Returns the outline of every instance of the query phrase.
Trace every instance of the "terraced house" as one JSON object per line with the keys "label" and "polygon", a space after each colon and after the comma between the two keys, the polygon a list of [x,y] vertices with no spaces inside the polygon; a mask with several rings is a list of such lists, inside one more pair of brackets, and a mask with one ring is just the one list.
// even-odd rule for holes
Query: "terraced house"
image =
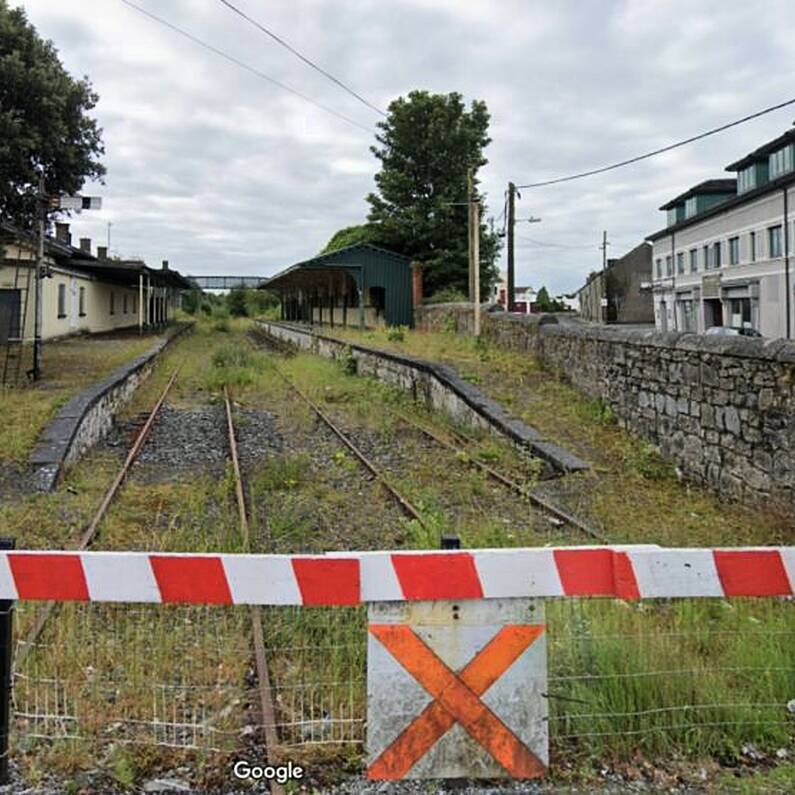
{"label": "terraced house", "polygon": [[655,322],[658,330],[704,332],[713,325],[755,329],[768,338],[792,338],[795,306],[791,268],[791,255],[795,230],[795,130],[790,130],[726,167],[727,171],[736,174],[735,178],[708,180],[697,185],[660,207],[667,213],[667,226],[647,238],[653,245],[653,293]]}

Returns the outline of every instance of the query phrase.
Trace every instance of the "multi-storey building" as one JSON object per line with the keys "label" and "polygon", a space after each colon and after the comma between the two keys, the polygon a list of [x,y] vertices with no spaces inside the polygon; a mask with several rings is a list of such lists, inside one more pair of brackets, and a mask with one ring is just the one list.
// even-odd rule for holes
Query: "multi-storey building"
{"label": "multi-storey building", "polygon": [[728,166],[726,170],[737,174],[736,179],[717,179],[700,183],[661,207],[667,214],[667,226],[647,238],[652,243],[654,312],[657,329],[702,332],[712,326],[752,327],[766,337],[792,337],[795,326],[791,254],[795,237],[795,130],[791,130]]}

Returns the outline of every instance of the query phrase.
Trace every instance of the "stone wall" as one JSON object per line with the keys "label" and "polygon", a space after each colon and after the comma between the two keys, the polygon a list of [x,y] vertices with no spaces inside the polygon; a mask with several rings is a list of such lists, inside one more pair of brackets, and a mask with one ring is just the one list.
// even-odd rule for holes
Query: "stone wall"
{"label": "stone wall", "polygon": [[[708,486],[728,496],[754,500],[773,498],[792,508],[795,503],[795,343],[780,340],[770,341],[738,337],[714,337],[691,334],[645,332],[569,321],[558,323],[554,316],[509,317],[492,314],[483,316],[483,335],[506,348],[531,353],[543,365],[590,397],[601,399],[612,408],[620,425],[657,445],[688,479]],[[417,328],[459,327],[466,332],[466,309],[450,305],[443,307],[425,307],[418,317]]]}
{"label": "stone wall", "polygon": [[324,357],[339,360],[350,356],[355,361],[357,374],[373,377],[411,393],[414,399],[432,408],[445,412],[463,424],[489,429],[532,451],[535,455],[548,463],[558,473],[571,472],[589,468],[585,462],[544,437],[540,432],[508,414],[502,406],[482,393],[478,388],[460,378],[454,370],[446,366],[411,357],[373,349],[345,342],[316,333],[308,327],[282,322],[258,321],[259,325],[270,335],[282,341]]}

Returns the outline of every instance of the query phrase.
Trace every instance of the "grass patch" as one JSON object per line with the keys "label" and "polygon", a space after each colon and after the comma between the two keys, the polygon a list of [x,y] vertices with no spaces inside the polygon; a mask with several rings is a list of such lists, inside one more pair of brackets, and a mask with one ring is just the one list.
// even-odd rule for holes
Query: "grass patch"
{"label": "grass patch", "polygon": [[0,431],[0,461],[23,463],[32,450],[39,435],[61,407],[78,392],[111,373],[115,369],[151,348],[157,339],[156,335],[141,336],[121,334],[116,337],[100,337],[82,336],[44,344],[42,365],[43,377],[38,383],[16,388],[0,387],[0,416],[4,417]]}

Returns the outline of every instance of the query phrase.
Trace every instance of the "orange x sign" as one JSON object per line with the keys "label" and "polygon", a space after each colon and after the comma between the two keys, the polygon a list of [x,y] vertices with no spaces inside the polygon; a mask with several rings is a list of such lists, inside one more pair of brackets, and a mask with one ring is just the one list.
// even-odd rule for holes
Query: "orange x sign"
{"label": "orange x sign", "polygon": [[399,779],[404,777],[409,771],[452,726],[458,723],[514,778],[532,778],[544,776],[545,766],[480,698],[544,631],[544,625],[505,625],[459,674],[454,673],[409,626],[398,624],[370,624],[369,630],[393,656],[422,686],[435,699],[422,712],[368,768],[368,777],[372,779]]}

